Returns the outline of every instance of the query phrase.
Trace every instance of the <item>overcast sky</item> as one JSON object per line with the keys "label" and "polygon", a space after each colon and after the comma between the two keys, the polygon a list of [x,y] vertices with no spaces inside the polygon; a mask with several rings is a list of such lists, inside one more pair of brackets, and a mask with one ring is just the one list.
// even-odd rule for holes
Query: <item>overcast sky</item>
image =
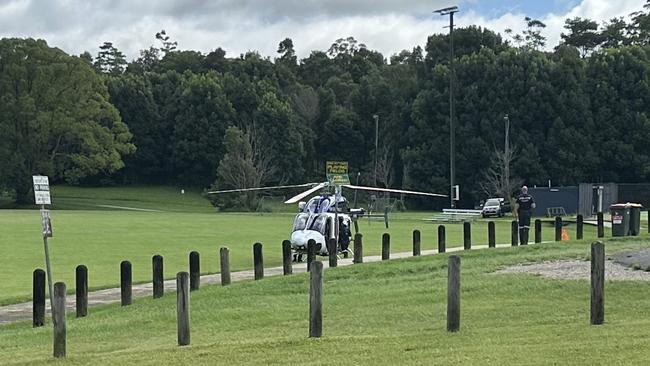
{"label": "overcast sky", "polygon": [[461,11],[456,16],[457,26],[480,25],[501,33],[508,27],[519,33],[524,26],[523,17],[528,16],[540,19],[548,25],[544,33],[551,48],[558,44],[565,19],[578,16],[603,21],[641,10],[645,0],[363,0],[147,0],[0,0],[0,37],[28,37],[41,38],[71,54],[88,51],[95,55],[103,42],[110,41],[130,59],[138,57],[139,50],[158,44],[153,35],[163,29],[177,42],[179,49],[197,50],[206,53],[218,47],[225,49],[230,58],[250,50],[256,50],[265,56],[275,57],[278,43],[286,37],[292,38],[298,55],[305,58],[311,50],[327,50],[333,41],[342,37],[352,36],[372,49],[379,50],[386,58],[402,50],[425,44],[428,34],[449,32],[444,27],[449,20],[431,12],[436,9],[457,4]]}

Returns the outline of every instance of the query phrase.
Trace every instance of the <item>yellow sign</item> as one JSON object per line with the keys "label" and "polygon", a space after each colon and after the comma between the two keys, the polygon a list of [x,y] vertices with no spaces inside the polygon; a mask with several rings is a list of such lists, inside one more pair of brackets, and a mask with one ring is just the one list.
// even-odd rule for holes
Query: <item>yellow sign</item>
{"label": "yellow sign", "polygon": [[329,184],[337,185],[350,184],[348,172],[348,162],[328,161],[326,163],[326,173]]}

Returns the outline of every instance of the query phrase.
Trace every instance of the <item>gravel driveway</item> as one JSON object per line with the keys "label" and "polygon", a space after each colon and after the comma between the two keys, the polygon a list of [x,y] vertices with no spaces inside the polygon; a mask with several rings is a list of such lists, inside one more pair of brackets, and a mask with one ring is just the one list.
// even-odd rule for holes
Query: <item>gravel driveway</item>
{"label": "gravel driveway", "polygon": [[[498,271],[495,273],[517,273],[534,274],[553,279],[582,279],[589,280],[591,272],[591,265],[590,261],[578,260],[565,260],[561,261],[553,261],[529,264],[520,264],[505,268]],[[605,263],[605,279],[608,281],[650,281],[650,272],[639,270],[635,270],[608,259]]]}

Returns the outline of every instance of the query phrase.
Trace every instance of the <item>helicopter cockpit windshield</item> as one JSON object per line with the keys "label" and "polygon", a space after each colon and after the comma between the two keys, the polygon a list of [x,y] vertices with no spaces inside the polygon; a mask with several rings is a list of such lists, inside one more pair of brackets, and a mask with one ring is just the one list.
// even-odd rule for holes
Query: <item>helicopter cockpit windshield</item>
{"label": "helicopter cockpit windshield", "polygon": [[295,217],[292,232],[306,229],[309,218],[309,214],[304,213],[300,213],[302,214],[299,214]]}
{"label": "helicopter cockpit windshield", "polygon": [[316,196],[309,201],[306,208],[307,212],[312,214],[326,212],[328,211],[331,204],[330,198],[326,197]]}
{"label": "helicopter cockpit windshield", "polygon": [[326,215],[317,215],[313,220],[309,228],[311,230],[317,231],[327,237],[327,231],[328,227],[327,226],[328,216]]}

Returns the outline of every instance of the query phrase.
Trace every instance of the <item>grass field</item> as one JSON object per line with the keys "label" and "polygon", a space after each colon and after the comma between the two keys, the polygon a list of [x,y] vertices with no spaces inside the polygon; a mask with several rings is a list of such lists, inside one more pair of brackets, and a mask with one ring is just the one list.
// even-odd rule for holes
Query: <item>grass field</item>
{"label": "grass field", "polygon": [[[647,347],[650,336],[650,304],[647,300],[650,282],[606,282],[605,325],[589,327],[589,283],[585,280],[551,280],[531,275],[493,274],[496,269],[515,263],[567,258],[588,259],[589,240],[504,249],[476,250],[462,253],[462,312],[460,333],[446,333],[446,254],[337,268],[325,271],[323,339],[308,339],[308,276],[304,274],[234,284],[228,287],[207,286],[191,294],[192,346],[180,347],[176,345],[175,295],[170,293],[160,300],[140,299],[126,309],[115,305],[91,308],[88,318],[68,318],[68,364],[100,364],[104,365],[229,364],[263,365],[272,364],[319,364],[380,365],[425,364],[525,365],[568,364],[576,365],[645,364],[649,354]],[[10,365],[43,364],[51,362],[52,327],[31,328],[31,323],[26,322],[0,327],[0,363]],[[645,237],[606,240],[607,254],[624,249],[650,246],[650,240]]]}
{"label": "grass field", "polygon": [[[60,187],[54,189],[52,219],[55,236],[49,241],[54,280],[68,283],[69,291],[73,291],[75,267],[80,264],[87,265],[89,272],[89,288],[94,289],[119,286],[119,263],[123,260],[132,261],[134,282],[146,282],[151,280],[151,257],[155,254],[162,254],[165,260],[165,277],[172,278],[179,271],[188,269],[188,253],[196,249],[201,255],[201,273],[215,273],[219,271],[218,251],[222,245],[231,248],[231,270],[252,269],[252,244],[258,241],[264,244],[265,266],[281,266],[281,242],[289,236],[294,214],[284,213],[256,214],[216,213],[197,192],[187,192],[183,198],[175,189],[161,187],[120,189],[116,188],[94,189]],[[0,305],[30,300],[32,272],[35,268],[44,268],[43,246],[40,231],[40,217],[37,210],[0,210],[0,225],[2,232],[0,239],[0,269]],[[421,221],[432,214],[425,211],[391,214],[390,227],[387,231],[382,222],[360,220],[360,231],[364,236],[364,255],[375,255],[381,253],[381,237],[384,232],[391,233],[391,252],[411,251],[412,230],[422,230],[422,250],[437,248],[437,225]],[[487,221],[479,220],[472,225],[473,244],[487,244]],[[462,226],[455,224],[447,226],[447,246],[462,246]],[[510,243],[510,219],[497,220],[497,243]],[[547,225],[544,229],[544,240],[552,240],[552,227]],[[594,237],[594,229],[586,226],[585,237]],[[137,211],[114,208],[123,207],[152,210],[156,211]],[[573,235],[570,225],[567,230]]]}

